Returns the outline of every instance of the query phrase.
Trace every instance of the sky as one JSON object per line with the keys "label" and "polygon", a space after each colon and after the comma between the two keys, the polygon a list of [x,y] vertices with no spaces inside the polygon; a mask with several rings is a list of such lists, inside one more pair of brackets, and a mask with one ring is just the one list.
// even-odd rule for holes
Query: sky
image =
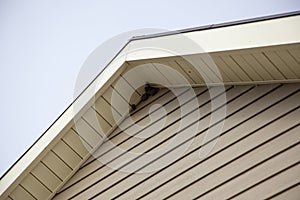
{"label": "sky", "polygon": [[[67,107],[74,99],[74,89],[77,76],[84,62],[93,50],[106,41],[121,33],[138,29],[149,28],[173,30],[232,21],[300,10],[300,0],[216,0],[187,0],[183,1],[175,0],[170,1],[156,0],[147,1],[137,0],[126,1],[76,0],[0,0],[0,89],[1,93],[0,104],[0,132],[1,136],[0,143],[0,177],[24,153]],[[91,74],[90,80],[98,74]],[[99,71],[104,66],[99,66]]]}

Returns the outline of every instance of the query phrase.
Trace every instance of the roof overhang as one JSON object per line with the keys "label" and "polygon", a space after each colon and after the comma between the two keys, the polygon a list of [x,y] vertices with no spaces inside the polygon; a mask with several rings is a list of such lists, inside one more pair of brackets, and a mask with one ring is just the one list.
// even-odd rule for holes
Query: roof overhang
{"label": "roof overhang", "polygon": [[[194,86],[228,84],[228,85],[296,82],[300,82],[300,16],[298,12],[290,15],[273,19],[219,26],[197,30],[185,31],[184,33],[176,32],[169,34],[133,38],[127,44],[109,64],[102,71],[94,80],[30,148],[7,172],[1,179],[0,186],[1,199],[13,193],[20,184],[23,189],[27,187],[26,177],[41,164],[45,165],[46,160],[54,152],[60,159],[64,159],[63,153],[67,151],[60,146],[60,143],[68,143],[66,136],[80,130],[74,123],[78,123],[85,127],[87,123],[97,132],[98,136],[86,136],[99,138],[99,142],[90,144],[87,155],[83,153],[80,159],[69,164],[71,169],[65,177],[59,177],[57,184],[44,182],[41,177],[43,185],[51,184],[47,198],[52,197],[75,172],[94,150],[96,150],[117,125],[129,113],[127,108],[117,106],[136,103],[142,95],[141,91],[133,89],[134,82],[155,83],[159,81],[169,87],[183,86],[187,83]],[[109,122],[105,129],[99,129],[90,115],[90,110],[95,110],[101,114],[102,121]],[[181,82],[164,76],[166,73],[171,76],[175,76],[172,70],[178,71],[189,82]],[[192,69],[191,62],[201,69],[205,68],[208,72],[202,74]],[[118,102],[111,101],[114,91],[120,96]],[[211,68],[211,64],[217,67],[220,71],[220,78]],[[31,188],[27,190],[34,195],[43,195]],[[146,66],[147,70],[139,71],[135,69],[141,65]],[[128,93],[133,94],[130,100],[122,98]],[[114,116],[112,109],[118,111],[119,116]],[[82,147],[74,147],[73,151],[79,151]],[[170,67],[170,71],[160,66],[164,65]],[[117,82],[121,82],[122,87],[116,87]],[[86,128],[82,128],[85,132],[89,132]],[[34,178],[39,178],[38,172]],[[192,45],[186,46],[187,41]],[[129,71],[134,71],[130,76]],[[68,164],[68,160],[62,160]],[[51,171],[55,173],[55,168]]]}

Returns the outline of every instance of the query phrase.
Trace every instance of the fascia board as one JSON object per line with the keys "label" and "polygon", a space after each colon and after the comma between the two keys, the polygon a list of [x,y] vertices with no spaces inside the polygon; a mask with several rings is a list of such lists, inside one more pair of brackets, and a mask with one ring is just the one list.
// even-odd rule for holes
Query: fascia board
{"label": "fascia board", "polygon": [[[300,15],[295,16],[292,16],[283,18],[279,18],[271,20],[261,21],[231,26],[222,27],[178,34],[167,35],[165,36],[141,39],[132,41],[129,46],[131,53],[126,56],[126,61],[131,61],[144,59],[161,58],[165,57],[183,55],[203,53],[209,53],[234,50],[243,49],[247,49],[287,44],[300,43]],[[173,46],[184,47],[183,41],[187,41],[188,39],[199,47],[177,49],[172,52],[167,50],[174,50]]]}

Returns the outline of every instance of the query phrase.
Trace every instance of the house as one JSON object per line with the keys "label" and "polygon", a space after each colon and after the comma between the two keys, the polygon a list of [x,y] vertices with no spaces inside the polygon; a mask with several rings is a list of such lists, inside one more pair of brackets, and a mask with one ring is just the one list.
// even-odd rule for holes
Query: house
{"label": "house", "polygon": [[159,199],[163,198],[178,199],[219,199],[230,198],[251,199],[255,198],[296,199],[300,196],[300,119],[300,11],[273,16],[183,30],[179,31],[132,38],[118,54],[48,129],[0,179],[0,199],[109,199],[113,198],[128,199]]}

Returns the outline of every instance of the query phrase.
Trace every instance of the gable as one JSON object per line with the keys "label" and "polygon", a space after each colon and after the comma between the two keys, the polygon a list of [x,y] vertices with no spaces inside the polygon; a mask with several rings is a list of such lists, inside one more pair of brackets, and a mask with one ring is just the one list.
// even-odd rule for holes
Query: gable
{"label": "gable", "polygon": [[[299,42],[299,15],[285,16],[285,17],[249,23],[188,32],[181,34],[166,35],[161,37],[137,38],[131,40],[116,57],[66,110],[23,156],[1,179],[0,188],[1,198],[43,199],[52,198],[55,194],[75,173],[90,156],[90,154],[97,150],[106,138],[112,134],[118,126],[126,117],[133,104],[138,104],[143,94],[143,84],[150,83],[155,87],[161,87],[161,85],[172,88],[183,87],[187,84],[194,87],[204,86],[237,85],[269,84],[292,83],[299,82],[300,73]],[[183,48],[186,38],[203,47],[200,52],[198,48]],[[199,73],[191,68],[189,63],[182,57],[192,62],[197,68],[204,69],[204,73]],[[177,79],[174,70],[178,71],[185,79]],[[220,69],[220,76],[211,70],[214,66]],[[174,50],[172,53],[159,50],[163,48]],[[141,74],[137,69],[140,65],[145,67]],[[136,82],[140,83],[139,88],[132,87]],[[126,76],[130,70],[134,76]],[[167,70],[161,65],[168,65]],[[272,37],[268,36],[272,29]],[[124,98],[131,94],[130,98]]]}

